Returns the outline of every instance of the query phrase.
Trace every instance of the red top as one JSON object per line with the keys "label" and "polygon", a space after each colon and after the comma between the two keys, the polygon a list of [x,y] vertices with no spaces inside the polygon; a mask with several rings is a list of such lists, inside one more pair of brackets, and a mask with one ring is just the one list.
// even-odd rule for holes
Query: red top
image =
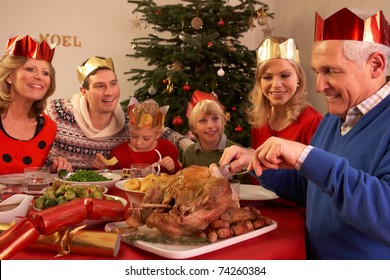
{"label": "red top", "polygon": [[[136,152],[129,148],[128,142],[125,142],[115,147],[111,152],[111,157],[115,156],[119,162],[110,168],[114,169],[118,169],[129,168],[132,163],[141,163],[152,164],[159,161],[159,155],[154,149],[150,151],[144,152]],[[169,156],[173,159],[175,166],[175,172],[169,173],[165,168],[161,167],[161,172],[164,173],[174,174],[182,168],[178,160],[179,153],[176,147],[169,140],[158,139],[158,143],[155,149],[161,153],[162,158]]]}
{"label": "red top", "polygon": [[269,137],[274,136],[289,140],[296,141],[308,145],[320,122],[323,118],[321,114],[316,111],[313,107],[307,106],[304,110],[299,117],[297,121],[291,124],[285,128],[279,131],[274,131],[269,127],[268,123],[260,128],[251,128],[252,142],[252,148],[255,149],[265,142]]}
{"label": "red top", "polygon": [[23,173],[25,167],[38,167],[43,166],[53,143],[57,129],[55,122],[48,117],[47,115],[43,114],[44,120],[44,124],[41,130],[31,139],[26,141],[13,138],[6,134],[4,130],[0,128],[0,174]]}

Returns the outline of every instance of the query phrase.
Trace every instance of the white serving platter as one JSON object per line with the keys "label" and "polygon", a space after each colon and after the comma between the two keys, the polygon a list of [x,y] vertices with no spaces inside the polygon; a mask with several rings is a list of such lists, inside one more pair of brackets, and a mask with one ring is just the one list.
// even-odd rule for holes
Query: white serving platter
{"label": "white serving platter", "polygon": [[[162,244],[143,241],[135,241],[134,243],[130,243],[126,238],[126,233],[122,234],[122,241],[133,246],[166,258],[173,259],[186,259],[211,252],[224,248],[267,233],[277,228],[277,222],[273,221],[271,225],[258,229],[252,231],[242,235],[232,237],[227,239],[219,240],[214,243],[210,243],[193,245]],[[128,227],[125,221],[108,223],[104,227],[106,232],[115,232],[116,229],[124,228]],[[154,234],[158,231],[155,229],[150,229],[145,226],[143,226],[138,229],[139,234],[150,233]]]}

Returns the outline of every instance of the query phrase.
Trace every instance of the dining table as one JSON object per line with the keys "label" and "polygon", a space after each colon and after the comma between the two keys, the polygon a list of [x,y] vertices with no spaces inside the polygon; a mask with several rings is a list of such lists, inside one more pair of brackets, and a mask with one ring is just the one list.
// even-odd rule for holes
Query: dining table
{"label": "dining table", "polygon": [[[257,201],[247,200],[240,200],[241,206],[250,205],[255,207],[261,211],[261,214],[275,221],[278,226],[274,229],[265,233],[243,241],[229,245],[225,247],[191,257],[185,259],[196,260],[289,260],[293,259],[298,260],[302,260],[306,259],[305,241],[305,210],[289,202],[277,198],[275,199]],[[168,258],[136,247],[128,243],[122,241],[118,252],[116,256],[99,256],[91,254],[72,254],[72,252],[65,256],[58,257],[52,252],[48,252],[26,249],[22,250],[11,257],[11,260],[163,260]],[[128,200],[126,193],[122,190],[116,187],[112,187],[108,189],[108,194],[121,197]],[[104,224],[93,228],[90,230],[105,231]]]}

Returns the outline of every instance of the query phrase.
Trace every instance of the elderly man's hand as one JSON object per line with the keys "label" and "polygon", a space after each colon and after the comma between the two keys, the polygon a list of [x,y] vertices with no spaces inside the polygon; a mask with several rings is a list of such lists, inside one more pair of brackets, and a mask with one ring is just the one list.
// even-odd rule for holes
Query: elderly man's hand
{"label": "elderly man's hand", "polygon": [[294,168],[302,152],[306,147],[306,145],[296,142],[275,137],[270,137],[259,147],[256,150],[249,166],[249,170],[253,169],[257,176],[261,176],[263,170],[268,169],[276,169],[283,168],[285,169]]}

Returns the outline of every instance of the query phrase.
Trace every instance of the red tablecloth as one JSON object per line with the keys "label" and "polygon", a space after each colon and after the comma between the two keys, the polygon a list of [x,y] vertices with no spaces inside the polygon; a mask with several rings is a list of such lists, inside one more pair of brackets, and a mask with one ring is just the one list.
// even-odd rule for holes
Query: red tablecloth
{"label": "red tablecloth", "polygon": [[[279,260],[292,259],[306,259],[305,244],[305,220],[304,213],[301,209],[278,199],[276,200],[257,202],[255,206],[261,210],[263,214],[274,220],[278,223],[278,227],[274,230],[260,236],[205,254],[192,258],[195,260],[230,260],[253,259],[264,259],[268,260],[275,259]],[[162,257],[145,251],[122,242],[120,250],[116,258],[99,257],[91,255],[82,255],[70,254],[66,256],[58,258],[52,253],[32,251],[25,250],[13,256],[11,259],[16,260],[26,260],[30,259],[41,260],[59,259],[86,260],[101,260],[114,259],[128,260],[132,259],[141,260],[145,260],[149,259],[154,260],[165,259]],[[125,193],[114,187],[109,189],[109,194],[120,196],[126,198]],[[101,227],[95,230],[103,230]]]}

